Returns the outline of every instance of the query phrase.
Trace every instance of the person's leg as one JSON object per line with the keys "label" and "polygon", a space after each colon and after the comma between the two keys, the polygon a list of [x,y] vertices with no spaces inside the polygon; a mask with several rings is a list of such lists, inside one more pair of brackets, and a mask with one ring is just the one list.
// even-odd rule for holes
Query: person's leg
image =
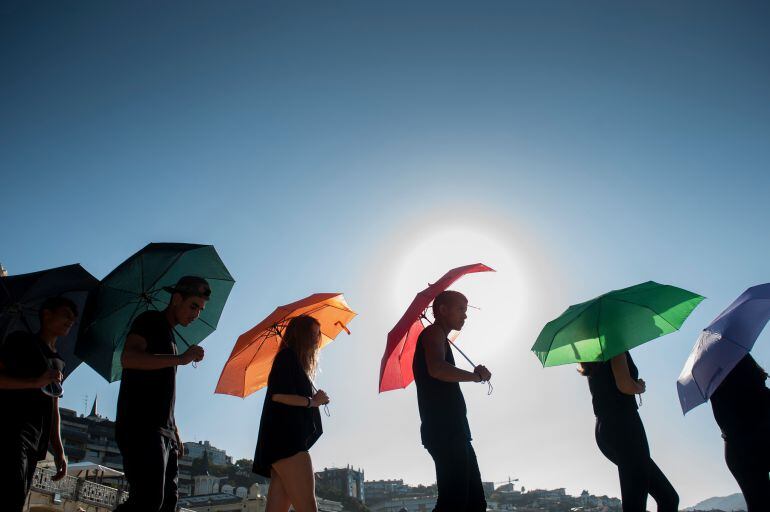
{"label": "person's leg", "polygon": [[161,508],[161,512],[176,512],[178,499],[178,455],[176,442],[164,436],[163,440],[165,449],[165,457],[166,463],[165,467],[164,490],[163,503]]}
{"label": "person's leg", "polygon": [[597,420],[596,431],[596,440],[601,452],[611,461],[617,465],[620,483],[622,507],[623,512],[645,512],[649,483],[649,450],[643,428],[638,417],[611,417]]}
{"label": "person's leg", "polygon": [[438,498],[433,512],[464,512],[468,501],[469,483],[469,463],[468,442],[464,440],[458,441],[449,440],[442,443],[438,443],[427,448],[434,461],[436,469],[437,490]]}
{"label": "person's leg", "polygon": [[291,505],[290,499],[283,485],[283,483],[278,473],[273,469],[271,469],[271,477],[268,492],[265,512],[288,512]]}
{"label": "person's leg", "polygon": [[678,512],[679,496],[673,486],[664,474],[651,458],[649,461],[649,493],[656,502],[658,508],[658,512]]}
{"label": "person's leg", "polygon": [[308,452],[300,452],[292,456],[275,462],[272,467],[278,474],[285,490],[296,512],[317,512],[317,504],[315,498],[315,479],[310,456]]}
{"label": "person's leg", "polygon": [[762,453],[761,446],[755,446],[751,443],[729,441],[725,443],[725,458],[728,468],[736,480],[746,500],[748,512],[765,512],[770,510],[770,478],[768,474],[767,462],[763,460],[757,460],[757,451]]}
{"label": "person's leg", "polygon": [[469,440],[468,445],[468,467],[469,481],[468,500],[466,509],[470,512],[486,512],[487,508],[487,504],[485,496],[479,468],[475,452]]}
{"label": "person's leg", "polygon": [[3,510],[7,510],[10,512],[22,512],[27,496],[28,488],[26,484],[28,473],[28,466],[29,462],[26,457],[26,453],[17,437],[16,439],[3,439],[3,445],[0,449],[0,495],[3,501]]}
{"label": "person's leg", "polygon": [[165,483],[166,458],[162,436],[158,433],[133,433],[118,437],[118,445],[122,455],[125,477],[129,485],[129,498],[125,503],[116,508],[115,512],[159,512],[163,503]]}

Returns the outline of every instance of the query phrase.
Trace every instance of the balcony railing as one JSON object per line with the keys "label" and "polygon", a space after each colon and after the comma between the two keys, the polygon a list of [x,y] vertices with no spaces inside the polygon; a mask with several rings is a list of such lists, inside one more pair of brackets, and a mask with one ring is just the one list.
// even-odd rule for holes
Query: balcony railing
{"label": "balcony railing", "polygon": [[47,469],[37,468],[33,478],[32,489],[41,493],[52,495],[59,495],[63,498],[109,508],[113,508],[127,499],[128,493],[111,487],[69,476],[57,481],[50,480],[56,473]]}

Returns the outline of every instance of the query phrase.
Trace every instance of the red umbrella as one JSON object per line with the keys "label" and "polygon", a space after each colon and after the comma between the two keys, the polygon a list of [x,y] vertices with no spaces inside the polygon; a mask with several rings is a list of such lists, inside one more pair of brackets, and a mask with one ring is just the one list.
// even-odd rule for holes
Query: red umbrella
{"label": "red umbrella", "polygon": [[412,364],[417,340],[424,327],[422,321],[425,312],[434,299],[465,274],[490,271],[494,270],[480,263],[455,268],[449,271],[435,283],[418,293],[404,314],[388,335],[386,349],[381,361],[379,391],[382,392],[407,387],[414,379]]}

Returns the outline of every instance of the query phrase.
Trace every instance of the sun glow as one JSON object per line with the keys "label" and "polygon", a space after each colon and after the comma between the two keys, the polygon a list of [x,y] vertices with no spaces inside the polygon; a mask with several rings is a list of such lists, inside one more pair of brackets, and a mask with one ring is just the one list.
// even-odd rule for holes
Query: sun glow
{"label": "sun glow", "polygon": [[[490,229],[478,228],[471,226],[454,226],[450,227],[438,227],[416,237],[410,243],[401,246],[403,250],[395,262],[392,284],[392,301],[395,309],[402,312],[417,293],[452,268],[473,263],[484,263],[496,271],[470,274],[461,278],[450,288],[464,293],[469,299],[468,319],[456,342],[474,362],[489,361],[500,351],[513,336],[519,322],[527,316],[529,281],[526,265],[510,239],[510,235]],[[466,364],[458,360],[458,365]]]}

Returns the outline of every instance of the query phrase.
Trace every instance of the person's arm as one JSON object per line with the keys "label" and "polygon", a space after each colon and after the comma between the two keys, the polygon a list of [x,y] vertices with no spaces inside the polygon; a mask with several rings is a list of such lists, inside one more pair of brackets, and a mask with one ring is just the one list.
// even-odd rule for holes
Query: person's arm
{"label": "person's arm", "polygon": [[56,381],[61,382],[63,377],[60,371],[53,369],[48,369],[38,377],[32,378],[25,378],[13,377],[7,374],[5,364],[0,360],[0,389],[12,390],[33,389],[38,389],[46,385]]}
{"label": "person's arm", "polygon": [[645,393],[646,387],[643,380],[635,380],[631,377],[625,352],[612,358],[611,361],[611,367],[616,385],[619,391],[624,394],[631,395]]}
{"label": "person's arm", "polygon": [[482,378],[479,374],[460,369],[445,360],[445,338],[440,329],[434,328],[427,331],[424,335],[422,344],[424,349],[427,368],[429,375],[436,379],[447,382],[481,382]]}
{"label": "person's arm", "polygon": [[318,407],[329,403],[329,397],[323,390],[319,390],[311,397],[306,397],[301,395],[291,394],[275,394],[271,397],[273,401],[286,405],[300,407]]}
{"label": "person's arm", "polygon": [[193,361],[200,361],[203,357],[203,348],[196,346],[192,346],[187,351],[180,355],[168,354],[151,354],[146,352],[147,342],[145,338],[135,333],[132,333],[127,336],[126,341],[121,358],[121,363],[124,369],[147,370],[154,370],[188,364]]}
{"label": "person's arm", "polygon": [[56,465],[57,471],[52,480],[57,481],[61,479],[66,475],[67,469],[67,463],[62,442],[61,435],[59,404],[59,399],[54,397],[52,408],[52,417],[50,435],[54,460]]}

